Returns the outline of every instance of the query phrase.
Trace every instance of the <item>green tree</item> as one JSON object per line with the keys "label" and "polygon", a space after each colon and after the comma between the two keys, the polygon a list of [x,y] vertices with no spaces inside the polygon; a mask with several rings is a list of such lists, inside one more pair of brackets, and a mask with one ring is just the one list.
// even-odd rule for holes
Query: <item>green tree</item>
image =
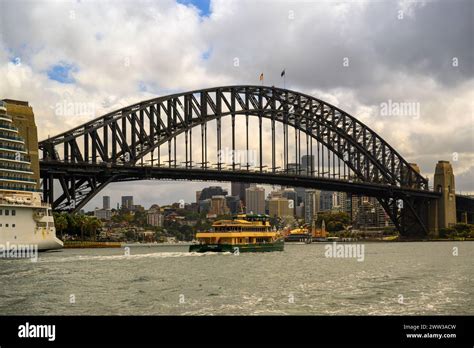
{"label": "green tree", "polygon": [[316,227],[321,227],[323,221],[325,221],[326,227],[328,231],[339,231],[350,225],[350,218],[349,214],[341,212],[323,212],[318,214],[316,222]]}
{"label": "green tree", "polygon": [[139,210],[134,213],[132,221],[136,226],[140,226],[142,227],[147,225],[147,213]]}
{"label": "green tree", "polygon": [[136,234],[134,230],[130,229],[125,232],[126,239],[129,241],[135,241],[136,239]]}
{"label": "green tree", "polygon": [[87,217],[84,222],[85,226],[85,230],[87,230],[89,234],[90,238],[91,236],[93,241],[97,240],[96,239],[97,231],[102,225],[102,222],[98,219],[95,217]]}
{"label": "green tree", "polygon": [[61,239],[63,239],[63,234],[68,228],[68,220],[66,214],[67,213],[58,213],[54,212],[53,214],[56,230],[61,235]]}

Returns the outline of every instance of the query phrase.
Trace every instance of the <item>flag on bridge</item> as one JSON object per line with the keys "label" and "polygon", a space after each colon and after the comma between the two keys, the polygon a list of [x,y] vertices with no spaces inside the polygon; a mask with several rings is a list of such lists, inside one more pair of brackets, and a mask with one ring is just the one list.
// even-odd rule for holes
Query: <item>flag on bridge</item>
{"label": "flag on bridge", "polygon": [[259,79],[261,81],[263,81],[264,77],[264,75],[265,74],[261,73]]}
{"label": "flag on bridge", "polygon": [[281,77],[285,76],[285,68],[281,73]]}

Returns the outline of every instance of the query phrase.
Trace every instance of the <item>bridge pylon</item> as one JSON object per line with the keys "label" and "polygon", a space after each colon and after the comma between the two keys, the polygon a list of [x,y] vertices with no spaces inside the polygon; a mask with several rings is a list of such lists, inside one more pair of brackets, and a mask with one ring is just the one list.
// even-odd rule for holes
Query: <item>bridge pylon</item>
{"label": "bridge pylon", "polygon": [[439,160],[436,166],[434,177],[434,190],[441,193],[441,197],[439,199],[430,201],[430,218],[429,225],[430,233],[435,236],[439,236],[439,230],[443,228],[447,228],[455,224],[456,224],[456,207],[455,184],[455,180],[452,166],[449,161]]}

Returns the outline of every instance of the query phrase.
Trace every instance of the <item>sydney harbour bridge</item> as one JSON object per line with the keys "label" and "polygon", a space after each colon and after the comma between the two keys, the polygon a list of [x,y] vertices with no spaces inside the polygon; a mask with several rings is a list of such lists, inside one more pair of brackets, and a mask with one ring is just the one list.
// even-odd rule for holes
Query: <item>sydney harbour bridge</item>
{"label": "sydney harbour bridge", "polygon": [[[439,208],[447,189],[441,185],[434,191],[429,189],[428,180],[421,175],[416,165],[408,163],[395,149],[370,128],[346,112],[326,102],[302,93],[274,87],[242,85],[211,88],[164,96],[134,104],[104,115],[39,143],[41,173],[44,197],[56,210],[77,212],[109,183],[150,179],[196,180],[245,182],[331,190],[376,197],[403,236],[423,236],[438,229],[437,215],[432,213]],[[253,159],[233,156],[240,151],[256,154]],[[303,155],[312,162],[300,163]],[[223,158],[225,153],[231,153],[231,157]]]}

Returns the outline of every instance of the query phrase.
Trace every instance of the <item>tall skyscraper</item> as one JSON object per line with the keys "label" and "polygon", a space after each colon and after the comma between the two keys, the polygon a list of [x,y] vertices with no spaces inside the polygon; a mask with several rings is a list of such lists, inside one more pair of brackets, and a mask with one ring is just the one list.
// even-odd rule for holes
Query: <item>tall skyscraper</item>
{"label": "tall skyscraper", "polygon": [[133,196],[122,196],[121,199],[122,204],[122,208],[129,209],[130,211],[133,207]]}
{"label": "tall skyscraper", "polygon": [[231,185],[231,195],[234,196],[239,196],[240,200],[242,200],[242,201],[245,206],[245,190],[250,187],[250,183],[232,182]]}
{"label": "tall skyscraper", "polygon": [[305,222],[311,224],[313,220],[314,218],[315,220],[318,210],[319,212],[320,196],[320,191],[316,190],[308,190],[308,188],[305,192],[304,212],[304,216]]}
{"label": "tall skyscraper", "polygon": [[246,189],[246,212],[248,213],[261,214],[265,214],[265,190],[260,187],[250,187]]}
{"label": "tall skyscraper", "polygon": [[103,209],[108,209],[106,210],[110,209],[110,196],[103,196]]}

